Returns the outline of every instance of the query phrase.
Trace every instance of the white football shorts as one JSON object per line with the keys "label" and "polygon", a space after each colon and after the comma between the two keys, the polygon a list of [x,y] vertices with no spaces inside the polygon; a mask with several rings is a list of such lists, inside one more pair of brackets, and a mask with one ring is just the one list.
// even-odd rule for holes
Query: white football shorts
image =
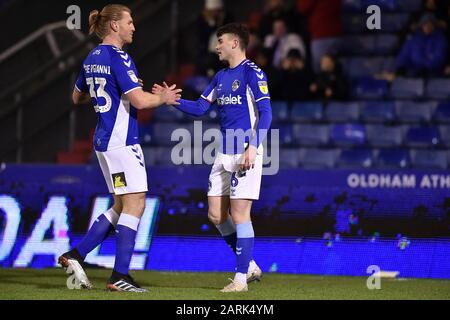
{"label": "white football shorts", "polygon": [[257,154],[254,168],[248,170],[243,172],[239,171],[239,165],[243,154],[224,154],[219,152],[212,167],[209,177],[208,196],[230,196],[230,199],[245,199],[258,200],[259,198],[260,189],[262,174],[263,158],[263,154]]}
{"label": "white football shorts", "polygon": [[147,177],[142,149],[139,144],[135,144],[103,152],[96,151],[96,154],[110,193],[113,193],[117,195],[132,193],[144,192],[148,191]]}

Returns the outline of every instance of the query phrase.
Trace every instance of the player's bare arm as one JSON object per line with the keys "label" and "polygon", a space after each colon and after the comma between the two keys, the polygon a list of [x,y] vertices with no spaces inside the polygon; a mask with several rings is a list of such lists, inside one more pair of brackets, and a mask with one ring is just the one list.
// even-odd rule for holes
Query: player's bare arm
{"label": "player's bare arm", "polygon": [[146,92],[141,89],[137,89],[130,92],[126,94],[127,97],[133,106],[134,106],[138,109],[154,108],[160,106],[161,104],[176,105],[180,104],[177,102],[181,97],[180,93],[182,92],[182,89],[176,89],[175,84],[169,88],[163,88],[157,93],[152,93]]}
{"label": "player's bare arm", "polygon": [[84,92],[81,92],[76,89],[73,90],[72,99],[73,103],[77,105],[85,104],[89,104],[91,100],[90,100],[91,98],[89,94]]}

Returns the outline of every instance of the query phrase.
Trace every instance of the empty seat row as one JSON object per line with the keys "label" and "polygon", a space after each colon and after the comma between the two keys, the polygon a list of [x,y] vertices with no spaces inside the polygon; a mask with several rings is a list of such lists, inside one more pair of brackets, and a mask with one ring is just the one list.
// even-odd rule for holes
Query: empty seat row
{"label": "empty seat row", "polygon": [[[281,168],[296,168],[300,167],[310,169],[344,168],[416,168],[445,169],[450,168],[450,151],[442,150],[412,149],[400,149],[396,148],[382,149],[361,148],[347,149],[334,149],[303,148],[301,149],[280,149],[277,157],[272,152],[271,156],[272,166],[276,160]],[[199,165],[211,165],[214,157],[207,158],[203,155],[204,150],[200,148],[196,148],[186,155],[179,155],[173,148],[167,147],[144,147],[143,151],[146,165],[153,166]]]}
{"label": "empty seat row", "polygon": [[[436,126],[415,126],[399,125],[391,126],[380,124],[341,123],[333,124],[301,124],[279,123],[273,125],[271,129],[277,129],[269,132],[267,142],[271,144],[276,143],[286,146],[333,146],[344,146],[367,145],[379,147],[389,147],[405,145],[411,147],[450,147],[450,126],[446,125]],[[220,137],[215,138],[219,133],[217,125],[209,123],[198,123],[157,123],[152,126],[142,126],[140,130],[141,144],[146,145],[171,146],[177,145],[198,146],[211,145],[211,143],[220,144]],[[208,129],[217,129],[214,132]]]}
{"label": "empty seat row", "polygon": [[422,9],[422,0],[343,0],[343,12],[365,12],[369,5],[377,5],[383,13],[387,11],[388,12],[394,12],[392,11],[401,12],[416,12]]}
{"label": "empty seat row", "polygon": [[341,48],[339,51],[340,55],[384,55],[395,54],[398,50],[400,45],[398,36],[394,34],[378,34],[374,35],[346,35],[341,38]]}
{"label": "empty seat row", "polygon": [[390,85],[387,81],[375,79],[368,77],[362,77],[353,81],[351,94],[353,98],[360,99],[381,99],[385,98],[400,99],[418,99],[422,98],[437,99],[446,99],[450,97],[450,79],[446,78],[440,78],[425,80],[421,78],[409,78],[397,77]]}
{"label": "empty seat row", "polygon": [[[404,30],[407,26],[410,19],[410,13],[401,13],[383,12],[381,22],[381,27],[380,32],[398,32]],[[352,34],[361,33],[367,33],[368,31],[366,21],[367,23],[368,16],[365,12],[364,14],[358,13],[344,13],[342,20],[344,31],[346,33],[354,33]]]}
{"label": "empty seat row", "polygon": [[[374,57],[343,57],[339,58],[340,65],[342,66],[342,70],[345,76],[351,79],[355,79],[363,77],[372,77],[377,74],[383,72],[394,72],[396,67],[395,56],[376,56]],[[348,49],[351,50],[358,50],[356,49]]]}
{"label": "empty seat row", "polygon": [[423,122],[427,123],[431,121],[439,123],[450,123],[450,102],[439,102],[429,101],[425,102],[407,101],[376,101],[358,102],[354,101],[344,102],[331,102],[325,106],[321,103],[316,101],[306,102],[295,102],[290,105],[286,102],[280,101],[272,101],[272,112],[274,122],[286,121],[299,122],[342,122],[351,121],[374,122],[385,122],[416,123]]}
{"label": "empty seat row", "polygon": [[[369,145],[379,147],[389,147],[405,145],[411,147],[450,147],[450,130],[449,126],[430,127],[412,126],[396,126],[374,125],[350,124],[316,125],[306,124],[282,124],[277,127],[279,130],[278,134],[281,145],[318,146],[326,146],[330,145],[341,146],[358,146]],[[273,132],[269,132],[268,141],[271,142]]]}

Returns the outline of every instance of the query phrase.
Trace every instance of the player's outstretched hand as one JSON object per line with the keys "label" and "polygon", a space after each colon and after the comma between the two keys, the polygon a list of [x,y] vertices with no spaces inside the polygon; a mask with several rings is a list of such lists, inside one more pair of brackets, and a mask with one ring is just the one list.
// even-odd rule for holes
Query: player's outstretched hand
{"label": "player's outstretched hand", "polygon": [[163,82],[163,86],[160,85],[155,83],[152,88],[152,93],[155,94],[161,94],[164,88],[172,88],[172,89],[176,88],[176,84],[173,84],[173,85],[169,87],[166,82]]}
{"label": "player's outstretched hand", "polygon": [[181,98],[181,95],[182,89],[176,89],[176,85],[173,85],[169,87],[167,86],[163,88],[162,89],[159,94],[160,94],[164,103],[170,105],[177,105],[181,104],[177,101]]}

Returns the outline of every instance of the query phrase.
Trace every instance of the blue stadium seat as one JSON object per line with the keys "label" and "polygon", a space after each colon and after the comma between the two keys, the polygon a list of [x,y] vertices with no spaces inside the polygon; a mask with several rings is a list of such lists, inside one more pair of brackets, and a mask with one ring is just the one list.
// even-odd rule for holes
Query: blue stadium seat
{"label": "blue stadium seat", "polygon": [[[188,143],[190,138],[191,142],[194,138],[194,123],[190,123],[158,122],[153,125],[153,143],[160,146],[169,146],[177,144],[182,140],[186,143]],[[183,134],[183,138],[177,137],[178,141],[171,141],[171,136],[174,131],[179,129],[186,129],[189,133],[189,134],[184,130],[179,130],[178,132],[186,135],[186,138]]]}
{"label": "blue stadium seat", "polygon": [[153,110],[152,119],[156,120],[157,121],[179,121],[185,119],[186,117],[184,113],[174,107],[170,106],[166,106],[164,105],[160,107]]}
{"label": "blue stadium seat", "polygon": [[315,146],[324,145],[328,144],[329,138],[329,129],[328,125],[314,125],[298,124],[294,124],[293,127],[293,131],[295,142],[301,145]]}
{"label": "blue stadium seat", "polygon": [[426,97],[433,99],[445,99],[450,98],[450,79],[442,78],[433,78],[428,80],[426,88]]}
{"label": "blue stadium seat", "polygon": [[393,101],[368,101],[363,105],[361,115],[361,119],[366,122],[389,122],[395,119],[395,106]]}
{"label": "blue stadium seat", "polygon": [[284,121],[288,119],[289,114],[289,110],[288,103],[285,101],[272,101],[271,104],[273,121]]}
{"label": "blue stadium seat", "polygon": [[410,154],[412,162],[412,166],[416,168],[420,168],[447,169],[448,165],[447,164],[447,152],[443,150],[428,150],[410,150]]}
{"label": "blue stadium seat", "polygon": [[396,126],[374,125],[366,125],[367,138],[368,142],[373,146],[377,147],[381,147],[398,146],[402,144],[403,136],[403,131],[401,126]]}
{"label": "blue stadium seat", "polygon": [[380,168],[408,168],[411,162],[408,150],[403,149],[391,148],[386,149],[380,149],[377,157],[376,166]]}
{"label": "blue stadium seat", "polygon": [[426,123],[430,122],[436,103],[431,101],[427,102],[402,101],[401,101],[396,101],[396,109],[397,117],[400,122],[407,123],[417,123],[422,122]]}
{"label": "blue stadium seat", "polygon": [[443,125],[439,126],[440,139],[441,143],[447,147],[450,147],[450,126],[446,125]]}
{"label": "blue stadium seat", "polygon": [[413,12],[420,11],[422,8],[422,0],[400,0],[398,4],[398,10],[402,12]]}
{"label": "blue stadium seat", "polygon": [[337,161],[337,167],[342,168],[369,168],[373,166],[373,155],[371,149],[361,148],[351,149],[342,150],[339,157]]}
{"label": "blue stadium seat", "polygon": [[342,3],[342,5],[343,11],[348,12],[357,12],[362,11],[362,0],[343,0]]}
{"label": "blue stadium seat", "polygon": [[398,50],[399,44],[399,40],[397,36],[393,34],[380,34],[376,36],[373,53],[382,55],[393,54]]}
{"label": "blue stadium seat", "polygon": [[398,77],[392,82],[390,95],[394,98],[405,99],[414,99],[422,97],[424,93],[424,80],[420,78],[408,78]]}
{"label": "blue stadium seat", "polygon": [[450,123],[450,101],[445,101],[447,102],[440,102],[436,108],[436,109],[433,116],[434,121],[438,122],[439,123]]}
{"label": "blue stadium seat", "polygon": [[355,81],[352,88],[352,97],[358,99],[382,99],[387,95],[388,91],[388,82],[384,80],[379,80],[371,78],[363,78]]}
{"label": "blue stadium seat", "polygon": [[395,73],[396,69],[396,57],[394,56],[388,56],[383,59],[382,70],[382,71],[387,72]]}
{"label": "blue stadium seat", "polygon": [[300,158],[300,154],[298,149],[291,149],[281,148],[280,151],[279,158],[280,168],[297,168],[299,164]]}
{"label": "blue stadium seat", "polygon": [[420,122],[429,123],[431,120],[437,103],[433,101],[420,102],[406,101],[397,101],[396,104],[396,109],[398,120],[402,122]]}
{"label": "blue stadium seat", "polygon": [[359,120],[360,104],[357,102],[331,102],[325,107],[325,112],[327,120],[334,122],[351,122]]}
{"label": "blue stadium seat", "polygon": [[383,11],[382,18],[382,30],[386,32],[397,32],[402,31],[405,27],[406,29],[410,16],[408,13],[388,13],[390,12],[384,13]]}
{"label": "blue stadium seat", "polygon": [[340,54],[355,55],[364,55],[373,54],[375,51],[376,43],[375,45],[376,40],[376,36],[364,35],[348,35],[341,38],[341,45]]}
{"label": "blue stadium seat", "polygon": [[376,5],[380,7],[381,11],[394,11],[398,9],[400,0],[362,0],[362,4],[363,8],[366,8],[371,5]]}
{"label": "blue stadium seat", "polygon": [[330,139],[332,143],[338,146],[348,146],[361,145],[365,143],[366,138],[366,134],[364,125],[360,124],[334,124],[331,129],[330,134]]}
{"label": "blue stadium seat", "polygon": [[321,120],[323,116],[323,108],[322,103],[318,102],[294,102],[292,106],[291,117],[292,121],[301,122],[308,121],[306,122]]}
{"label": "blue stadium seat", "polygon": [[439,130],[435,127],[412,127],[407,130],[405,138],[406,144],[411,147],[433,147],[438,145],[440,141]]}
{"label": "blue stadium seat", "polygon": [[339,151],[335,149],[304,149],[300,151],[301,156],[300,161],[300,166],[304,168],[311,169],[315,169],[334,168]]}
{"label": "blue stadium seat", "polygon": [[293,129],[291,124],[286,123],[284,124],[274,124],[271,129],[278,129],[279,131],[279,137],[280,141],[279,141],[282,146],[288,146],[294,143],[294,138]]}
{"label": "blue stadium seat", "polygon": [[367,31],[366,22],[367,18],[368,17],[362,14],[360,14],[348,13],[343,15],[342,21],[343,25],[344,33],[348,34],[349,33],[363,33]]}
{"label": "blue stadium seat", "polygon": [[352,58],[346,60],[342,60],[342,64],[345,74],[351,78],[371,77],[378,73],[382,71],[383,62],[383,58],[379,57],[371,58],[358,57]]}

